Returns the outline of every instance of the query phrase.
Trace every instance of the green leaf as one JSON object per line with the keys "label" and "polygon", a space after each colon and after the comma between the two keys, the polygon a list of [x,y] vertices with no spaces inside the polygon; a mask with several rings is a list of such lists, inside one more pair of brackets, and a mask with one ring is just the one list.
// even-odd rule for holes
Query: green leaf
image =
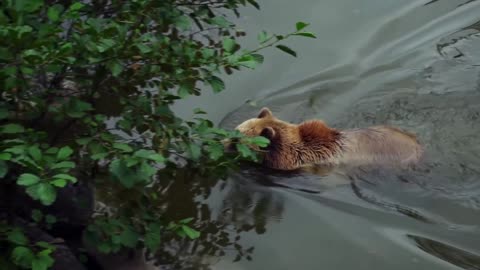
{"label": "green leaf", "polygon": [[82,145],[86,145],[93,139],[89,137],[86,138],[81,138],[76,140],[77,144]]}
{"label": "green leaf", "polygon": [[207,79],[207,83],[210,85],[214,93],[218,93],[224,90],[225,89],[225,85],[223,81],[218,77],[217,76],[213,76]]}
{"label": "green leaf", "polygon": [[53,224],[57,222],[57,218],[55,216],[48,214],[45,217],[45,222],[48,224]]}
{"label": "green leaf", "polygon": [[209,157],[213,160],[217,160],[221,157],[222,157],[224,153],[224,149],[223,145],[219,144],[213,144],[208,147],[209,155]]}
{"label": "green leaf", "polygon": [[300,31],[309,25],[310,24],[308,24],[304,22],[297,22],[296,25],[296,30],[299,31]]}
{"label": "green leaf", "polygon": [[187,235],[186,234],[183,230],[183,229],[180,228],[179,230],[176,230],[177,235],[178,235],[183,238]]}
{"label": "green leaf", "polygon": [[131,188],[135,185],[137,177],[136,173],[133,169],[128,167],[124,161],[117,159],[113,161],[112,161],[109,167],[109,170],[114,178],[118,180],[121,184],[127,188]]}
{"label": "green leaf", "polygon": [[223,136],[227,136],[228,134],[228,132],[226,130],[218,128],[211,128],[210,131],[211,132],[215,134],[217,134]]}
{"label": "green leaf", "polygon": [[2,160],[0,160],[0,178],[4,178],[8,172],[8,167],[6,162]]}
{"label": "green leaf", "polygon": [[198,145],[194,143],[191,143],[188,148],[190,156],[193,160],[198,160],[200,158],[201,154],[201,147]]}
{"label": "green leaf", "polygon": [[4,152],[11,153],[18,155],[23,155],[25,150],[23,145],[17,145],[19,146],[15,146],[10,148],[5,149]]}
{"label": "green leaf", "polygon": [[133,147],[132,149],[128,144],[122,143],[115,143],[111,146],[113,146],[113,148],[121,150],[124,152],[131,152],[133,151]]}
{"label": "green leaf", "polygon": [[126,157],[125,159],[126,165],[127,167],[131,167],[140,163],[140,160],[136,158],[132,157]]}
{"label": "green leaf", "polygon": [[21,133],[25,131],[24,127],[18,124],[7,124],[2,127],[2,133],[11,134]]}
{"label": "green leaf", "polygon": [[167,226],[167,230],[173,230],[177,228],[178,226],[176,223],[171,221]]}
{"label": "green leaf", "polygon": [[23,26],[19,26],[15,28],[17,34],[16,38],[19,39],[23,38],[25,35],[23,34],[31,33],[33,30],[33,28],[27,25]]}
{"label": "green leaf", "polygon": [[193,229],[186,225],[181,225],[181,227],[183,231],[189,238],[193,240],[194,239],[198,238],[200,236],[200,232]]}
{"label": "green leaf", "polygon": [[183,224],[187,224],[194,220],[194,218],[192,217],[188,217],[190,218],[186,218],[179,221],[178,223]]}
{"label": "green leaf", "polygon": [[42,171],[44,170],[44,168],[38,165],[34,160],[27,156],[23,156],[17,159],[16,158],[16,162],[28,167],[28,166],[35,167],[35,169]]}
{"label": "green leaf", "polygon": [[135,157],[139,157],[141,158],[148,159],[161,163],[165,162],[165,157],[164,157],[160,154],[156,153],[155,151],[151,150],[139,149],[141,150],[136,151],[134,154]]}
{"label": "green leaf", "polygon": [[147,231],[144,238],[144,242],[145,246],[149,249],[149,251],[153,253],[157,251],[160,246],[161,240],[161,227],[159,224],[153,223],[148,225]]}
{"label": "green leaf", "polygon": [[67,180],[73,183],[76,183],[77,182],[77,178],[67,174],[57,174],[52,177],[53,178],[55,178]]}
{"label": "green leaf", "polygon": [[295,57],[297,56],[296,52],[291,49],[288,47],[284,45],[277,45],[276,47],[282,51]]}
{"label": "green leaf", "polygon": [[97,50],[102,53],[110,49],[115,46],[116,43],[115,40],[109,39],[101,39],[97,45],[96,46]]}
{"label": "green leaf", "polygon": [[214,57],[215,53],[215,50],[214,50],[210,48],[202,48],[201,50],[203,58],[208,59]]}
{"label": "green leaf", "polygon": [[43,241],[39,241],[34,244],[38,247],[40,247],[45,249],[54,250],[55,250],[55,246],[53,246],[53,245]]}
{"label": "green leaf", "polygon": [[66,186],[67,185],[67,181],[64,179],[57,179],[50,181],[50,185],[51,184],[56,187],[62,188]]}
{"label": "green leaf", "polygon": [[20,139],[10,139],[2,141],[6,143],[11,143],[24,144],[25,142],[24,140]]}
{"label": "green leaf", "polygon": [[73,152],[73,151],[69,146],[65,146],[61,148],[57,154],[57,159],[59,160],[63,160],[69,157]]}
{"label": "green leaf", "polygon": [[47,154],[55,154],[57,153],[59,149],[56,147],[50,147],[52,148],[48,148],[45,152]]}
{"label": "green leaf", "polygon": [[25,174],[20,175],[18,179],[17,180],[17,184],[23,186],[30,186],[35,184],[39,182],[40,180],[41,179],[37,176],[32,174],[27,173],[23,173]]}
{"label": "green leaf", "polygon": [[70,161],[63,161],[58,163],[57,163],[52,166],[51,165],[51,169],[61,169],[68,168],[70,169],[75,167],[75,163]]}
{"label": "green leaf", "polygon": [[40,150],[37,146],[32,146],[28,148],[28,152],[32,158],[36,161],[40,161],[42,157],[42,154]]}
{"label": "green leaf", "polygon": [[148,183],[151,178],[157,171],[154,167],[150,165],[146,162],[142,162],[140,165],[139,169],[137,171],[137,175],[139,179],[144,181]]}
{"label": "green leaf", "polygon": [[[13,59],[13,55],[11,51],[10,51],[6,48],[0,48],[0,59],[3,60],[11,60]],[[3,119],[8,117],[8,111],[6,108],[2,108],[1,110],[0,108],[0,119]]]}
{"label": "green leaf", "polygon": [[135,45],[140,51],[143,55],[144,54],[148,53],[152,51],[152,49],[146,45],[141,43],[139,43]]}
{"label": "green leaf", "polygon": [[184,98],[191,94],[191,93],[193,89],[191,85],[189,84],[181,84],[178,90],[178,95],[180,98]]}
{"label": "green leaf", "polygon": [[260,10],[260,7],[256,0],[247,0],[248,2],[249,3],[253,6],[258,10]]}
{"label": "green leaf", "polygon": [[22,230],[18,228],[16,228],[7,233],[7,240],[12,243],[19,245],[28,245],[29,242],[27,238]]}
{"label": "green leaf", "polygon": [[130,228],[126,228],[119,236],[120,240],[120,243],[125,246],[130,248],[134,248],[136,245],[140,237],[140,235],[136,232]]}
{"label": "green leaf", "polygon": [[230,38],[227,38],[223,39],[223,47],[225,51],[229,52],[233,52],[234,48],[235,48],[236,44],[235,40],[234,40]]}
{"label": "green leaf", "polygon": [[251,69],[255,69],[257,67],[257,63],[256,61],[252,59],[253,60],[239,61],[238,64],[240,65]]}
{"label": "green leaf", "polygon": [[46,205],[50,205],[55,201],[56,197],[56,191],[54,187],[49,183],[37,183],[37,184],[30,186],[26,189],[26,192],[34,199],[39,200],[42,204]]}
{"label": "green leaf", "polygon": [[211,18],[209,21],[210,24],[219,26],[220,27],[224,28],[228,28],[232,26],[233,24],[227,20],[226,19],[225,17],[221,16],[218,16]]}
{"label": "green leaf", "polygon": [[62,9],[62,6],[57,4],[58,5],[54,5],[48,8],[47,13],[48,18],[53,22],[57,22],[59,20]]}
{"label": "green leaf", "polygon": [[268,41],[272,36],[270,35],[265,31],[261,31],[258,35],[257,37],[258,41],[262,44]]}
{"label": "green leaf", "polygon": [[96,153],[98,154],[93,154],[91,157],[92,160],[98,160],[103,159],[109,155],[109,153]]}
{"label": "green leaf", "polygon": [[26,12],[33,12],[37,10],[43,6],[43,0],[16,0],[18,1],[14,1],[16,10],[21,12],[25,11]]}
{"label": "green leaf", "polygon": [[199,108],[195,108],[193,111],[194,114],[207,114],[205,111]]}
{"label": "green leaf", "polygon": [[249,139],[251,142],[252,143],[260,147],[266,147],[270,144],[270,140],[267,138],[260,136]]}
{"label": "green leaf", "polygon": [[257,54],[251,54],[252,57],[255,61],[256,62],[259,64],[261,64],[264,62],[264,58],[263,55]]}
{"label": "green leaf", "polygon": [[164,163],[166,159],[162,155],[156,153],[149,155],[147,158],[151,160],[155,161],[159,163]]}
{"label": "green leaf", "polygon": [[109,69],[114,77],[117,77],[122,73],[123,69],[122,63],[118,60],[112,60],[114,61],[110,61],[107,65]]}
{"label": "green leaf", "polygon": [[23,56],[24,58],[28,58],[31,57],[31,59],[37,58],[42,59],[42,53],[37,50],[30,49],[23,51]]}
{"label": "green leaf", "polygon": [[36,258],[33,259],[32,264],[32,270],[48,270],[52,265],[53,267],[54,261],[50,254],[52,251],[47,249],[42,251],[37,254]]}
{"label": "green leaf", "polygon": [[181,29],[181,30],[185,31],[189,29],[190,29],[191,25],[191,19],[187,16],[180,16],[176,19],[175,24],[175,25]]}
{"label": "green leaf", "polygon": [[86,5],[80,2],[76,2],[70,6],[69,9],[71,11],[76,11],[81,9]]}
{"label": "green leaf", "polygon": [[301,33],[296,33],[293,35],[298,36],[302,36],[312,38],[316,38],[315,34],[311,32],[299,32]]}
{"label": "green leaf", "polygon": [[257,67],[259,63],[260,64],[263,63],[264,59],[264,58],[262,55],[258,54],[246,54],[248,55],[243,55],[243,56],[239,58],[237,64],[249,68],[253,69]]}
{"label": "green leaf", "polygon": [[245,145],[243,144],[236,144],[236,148],[240,153],[242,157],[247,157],[252,156],[252,150]]}
{"label": "green leaf", "polygon": [[[4,119],[8,118],[9,114],[9,113],[8,109],[4,107],[0,107],[0,120],[3,119]],[[2,59],[1,53],[2,51],[0,48],[0,59]]]}
{"label": "green leaf", "polygon": [[32,250],[26,247],[22,246],[18,246],[13,249],[13,250],[11,254],[12,260],[15,264],[27,269],[31,267],[32,261],[34,260],[35,256],[35,255]]}
{"label": "green leaf", "polygon": [[33,220],[38,223],[42,220],[43,216],[43,213],[39,210],[38,209],[34,209],[33,211],[32,209],[32,213],[31,215]]}
{"label": "green leaf", "polygon": [[113,249],[112,245],[108,242],[100,242],[96,247],[98,251],[100,251],[102,253],[107,254],[111,253]]}
{"label": "green leaf", "polygon": [[149,158],[147,157],[155,153],[153,150],[139,149],[141,150],[137,150],[134,154],[134,156],[142,158]]}
{"label": "green leaf", "polygon": [[22,72],[23,73],[27,75],[32,75],[34,73],[34,69],[33,69],[29,67],[23,66],[24,67],[20,67],[20,69]]}
{"label": "green leaf", "polygon": [[93,108],[91,104],[80,100],[76,98],[72,99],[71,99],[67,105],[66,111],[67,115],[73,118],[80,118],[84,116],[85,116],[86,112],[89,111],[93,110]]}

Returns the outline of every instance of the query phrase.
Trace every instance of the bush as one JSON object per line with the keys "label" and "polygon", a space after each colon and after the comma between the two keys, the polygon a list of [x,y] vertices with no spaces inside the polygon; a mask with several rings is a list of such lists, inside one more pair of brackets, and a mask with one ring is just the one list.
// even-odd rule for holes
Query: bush
{"label": "bush", "polygon": [[[85,237],[87,243],[94,243],[99,251],[108,253],[127,248],[145,247],[153,253],[159,248],[161,235],[173,232],[179,236],[195,239],[200,233],[189,226],[194,219],[167,220],[159,206],[158,182],[178,179],[180,174],[187,172],[201,178],[221,178],[241,160],[257,160],[249,145],[266,146],[269,141],[262,137],[246,138],[238,133],[217,128],[207,119],[201,117],[204,112],[198,108],[193,110],[196,116],[193,120],[180,119],[169,107],[176,101],[209,88],[216,93],[224,90],[225,86],[219,75],[223,72],[230,74],[243,68],[254,68],[264,60],[258,51],[273,46],[294,56],[296,52],[278,42],[292,35],[314,38],[312,33],[302,31],[308,25],[299,21],[294,32],[286,35],[271,35],[264,31],[258,35],[259,48],[244,51],[235,39],[246,34],[228,20],[228,14],[238,14],[238,8],[247,5],[259,6],[255,0],[229,0],[221,1],[187,0],[78,1],[66,0],[7,0],[0,3],[0,85],[1,89],[0,112],[0,165],[1,189],[10,195],[2,202],[4,217],[0,224],[1,262],[22,268],[47,269],[54,264],[51,255],[56,247],[50,243],[30,239],[14,221],[18,216],[53,234],[52,226],[59,222],[71,224],[71,220],[50,214],[63,190],[89,185],[110,190],[115,194],[128,193],[128,199],[120,203],[108,205],[88,219]],[[19,206],[15,199],[25,193],[39,204],[28,205],[20,212],[15,211]],[[225,153],[222,141],[233,138],[240,141],[236,153]]]}

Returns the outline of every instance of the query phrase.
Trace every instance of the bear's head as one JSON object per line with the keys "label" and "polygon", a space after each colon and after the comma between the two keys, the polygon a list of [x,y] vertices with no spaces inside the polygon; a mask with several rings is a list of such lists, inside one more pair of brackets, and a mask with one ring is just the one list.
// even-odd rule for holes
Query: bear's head
{"label": "bear's head", "polygon": [[266,138],[270,140],[271,145],[276,142],[278,143],[278,140],[287,138],[291,142],[296,142],[299,138],[298,130],[297,126],[281,120],[273,116],[272,112],[267,108],[262,108],[260,112],[256,118],[249,119],[238,125],[235,129],[248,136],[254,137],[255,136],[261,136]]}
{"label": "bear's head", "polygon": [[262,136],[270,140],[270,144],[265,148],[260,150],[263,154],[263,164],[271,168],[285,170],[291,170],[296,169],[314,160],[320,160],[325,157],[330,156],[338,145],[339,132],[334,129],[329,128],[325,123],[319,120],[307,121],[298,125],[289,123],[276,118],[268,108],[262,108],[260,112],[256,118],[248,119],[236,127],[237,130],[248,136]]}

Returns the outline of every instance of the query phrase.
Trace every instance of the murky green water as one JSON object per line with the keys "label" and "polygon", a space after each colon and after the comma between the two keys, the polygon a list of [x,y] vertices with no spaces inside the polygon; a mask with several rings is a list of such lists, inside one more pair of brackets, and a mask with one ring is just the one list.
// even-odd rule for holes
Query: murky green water
{"label": "murky green water", "polygon": [[[241,21],[248,32],[265,28],[279,32],[292,26],[298,20],[312,22],[311,30],[319,35],[319,40],[295,40],[288,43],[300,53],[298,59],[273,51],[268,51],[265,65],[255,72],[245,72],[227,79],[228,91],[217,96],[207,95],[181,103],[177,108],[187,116],[192,106],[207,108],[210,116],[224,127],[230,128],[256,114],[260,107],[267,106],[281,119],[296,122],[312,118],[320,118],[339,129],[382,124],[396,125],[416,133],[426,148],[426,163],[412,171],[359,171],[346,174],[334,173],[325,177],[313,175],[286,175],[255,168],[247,168],[224,182],[206,184],[196,198],[190,209],[177,208],[175,215],[194,214],[202,221],[213,220],[215,225],[204,226],[202,240],[175,249],[174,255],[190,262],[176,268],[199,268],[202,263],[216,269],[476,269],[480,269],[480,1],[456,0],[419,1],[369,0],[310,0],[298,1],[276,0],[262,3],[262,13],[247,9]],[[178,187],[177,194],[185,194],[184,189]]]}

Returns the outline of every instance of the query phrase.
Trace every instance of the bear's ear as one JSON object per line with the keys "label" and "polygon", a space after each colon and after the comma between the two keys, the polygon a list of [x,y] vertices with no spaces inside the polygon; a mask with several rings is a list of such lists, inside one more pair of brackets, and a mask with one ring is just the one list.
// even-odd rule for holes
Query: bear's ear
{"label": "bear's ear", "polygon": [[262,108],[257,117],[258,118],[263,118],[271,116],[273,116],[272,112],[266,107],[265,107],[263,108]]}
{"label": "bear's ear", "polygon": [[271,127],[266,127],[261,131],[260,136],[264,137],[270,140],[271,141],[273,140],[276,134],[275,130]]}

